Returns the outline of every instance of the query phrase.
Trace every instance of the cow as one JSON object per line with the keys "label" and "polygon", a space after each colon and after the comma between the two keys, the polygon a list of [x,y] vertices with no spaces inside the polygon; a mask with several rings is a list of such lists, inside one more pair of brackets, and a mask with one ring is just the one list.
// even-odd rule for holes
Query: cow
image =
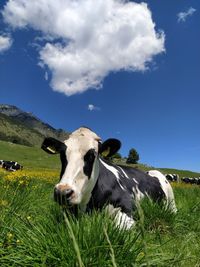
{"label": "cow", "polygon": [[199,185],[200,183],[200,177],[196,178],[192,178],[184,177],[182,178],[182,182],[186,183],[195,184]]}
{"label": "cow", "polygon": [[137,207],[136,203],[146,196],[160,203],[163,199],[165,203],[173,212],[177,212],[173,192],[171,186],[163,174],[155,170],[150,171],[146,173],[138,169],[125,166],[116,165],[104,159],[103,157],[110,157],[118,151],[121,145],[120,141],[113,138],[109,139],[102,143],[101,138],[89,128],[81,127],[72,133],[66,141],[62,142],[50,137],[46,138],[43,142],[41,148],[46,152],[50,154],[60,154],[61,165],[60,180],[55,186],[54,191],[54,199],[62,206],[68,207],[68,210],[74,214],[79,210],[79,212],[90,212],[95,209],[100,210],[105,207],[111,216],[112,215],[117,226],[124,229],[130,229],[135,223],[133,216],[133,210]]}
{"label": "cow", "polygon": [[168,181],[174,182],[178,182],[179,180],[179,175],[177,174],[166,174],[165,177],[166,177]]}
{"label": "cow", "polygon": [[184,177],[180,180],[182,180],[182,182],[186,183],[190,183],[190,178],[188,177]]}
{"label": "cow", "polygon": [[5,169],[5,170],[14,172],[15,171],[23,169],[23,166],[14,161],[10,161],[0,160],[0,167]]}

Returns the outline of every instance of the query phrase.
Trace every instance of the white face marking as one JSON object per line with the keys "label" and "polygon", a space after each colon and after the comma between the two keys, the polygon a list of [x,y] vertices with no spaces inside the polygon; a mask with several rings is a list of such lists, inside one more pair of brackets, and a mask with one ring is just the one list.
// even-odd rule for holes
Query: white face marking
{"label": "white face marking", "polygon": [[106,168],[111,172],[113,173],[116,178],[118,183],[120,187],[123,191],[126,191],[126,189],[122,186],[119,175],[119,171],[114,167],[107,164],[103,161],[100,159],[100,161],[104,166]]}
{"label": "white face marking", "polygon": [[64,142],[67,147],[66,152],[66,156],[68,163],[63,175],[60,181],[56,186],[57,189],[61,185],[66,185],[74,191],[73,197],[68,201],[72,204],[79,204],[83,202],[84,206],[85,205],[90,195],[96,181],[96,176],[98,176],[97,171],[98,173],[98,168],[95,159],[92,169],[93,171],[89,180],[88,177],[84,172],[84,167],[85,163],[84,161],[84,157],[89,150],[92,149],[98,154],[98,140],[101,140],[95,133],[90,130],[86,128],[80,128],[74,132],[70,135],[69,139]]}
{"label": "white face marking", "polygon": [[99,162],[98,157],[96,157],[93,166],[93,168],[91,176],[88,182],[86,183],[84,189],[83,187],[82,199],[80,207],[81,211],[85,212],[84,211],[86,210],[86,206],[90,199],[92,191],[96,183],[99,173]]}

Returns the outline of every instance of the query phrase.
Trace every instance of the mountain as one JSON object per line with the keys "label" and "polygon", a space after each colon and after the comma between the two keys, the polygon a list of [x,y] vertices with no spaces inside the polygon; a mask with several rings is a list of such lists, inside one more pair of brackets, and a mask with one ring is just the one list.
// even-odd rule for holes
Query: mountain
{"label": "mountain", "polygon": [[13,105],[8,105],[0,104],[0,140],[10,141],[11,142],[31,146],[40,146],[44,138],[50,136],[61,140],[68,139],[69,133],[61,129],[55,129],[50,125],[44,122],[32,114],[33,113],[26,112]]}

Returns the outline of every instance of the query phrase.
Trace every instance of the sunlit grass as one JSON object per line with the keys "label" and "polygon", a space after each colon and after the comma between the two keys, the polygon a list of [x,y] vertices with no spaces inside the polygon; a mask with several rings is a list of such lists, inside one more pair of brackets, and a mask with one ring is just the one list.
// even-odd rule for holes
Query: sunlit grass
{"label": "sunlit grass", "polygon": [[51,267],[76,266],[87,267],[94,266],[98,267],[117,266],[181,266],[200,266],[199,252],[200,244],[200,187],[181,183],[172,183],[179,212],[175,216],[169,211],[152,202],[144,201],[140,205],[138,213],[134,215],[137,220],[136,226],[129,231],[121,230],[115,227],[112,220],[103,212],[95,212],[91,214],[85,214],[76,219],[71,216],[63,216],[62,210],[53,201],[52,193],[54,185],[58,180],[59,171],[30,169],[10,173],[0,169],[0,266],[6,267],[15,266],[46,266]]}

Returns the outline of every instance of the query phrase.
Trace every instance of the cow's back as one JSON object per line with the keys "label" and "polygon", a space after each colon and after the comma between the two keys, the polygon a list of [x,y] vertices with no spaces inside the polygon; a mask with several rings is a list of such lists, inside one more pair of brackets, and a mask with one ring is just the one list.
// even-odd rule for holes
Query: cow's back
{"label": "cow's back", "polygon": [[160,183],[158,179],[149,175],[143,171],[136,168],[129,167],[127,166],[115,165],[107,161],[100,159],[99,176],[96,184],[94,188],[92,193],[92,197],[88,205],[89,209],[96,208],[102,208],[107,204],[111,204],[115,207],[121,207],[122,211],[128,214],[132,214],[133,204],[133,200],[140,199],[147,195],[155,201],[159,201],[165,198],[165,194]]}

